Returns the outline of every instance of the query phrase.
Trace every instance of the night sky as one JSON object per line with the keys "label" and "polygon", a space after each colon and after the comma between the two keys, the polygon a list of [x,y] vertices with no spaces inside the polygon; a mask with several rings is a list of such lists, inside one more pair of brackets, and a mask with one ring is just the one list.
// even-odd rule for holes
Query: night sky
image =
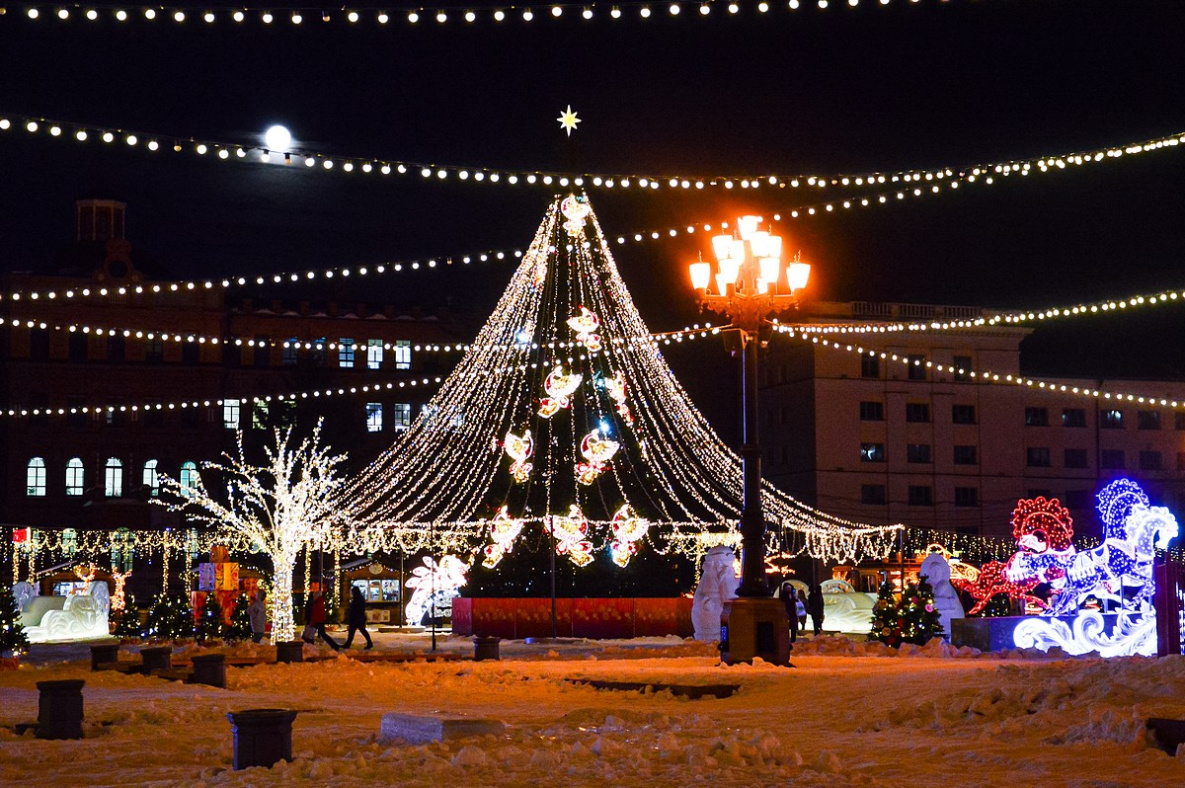
{"label": "night sky", "polygon": [[[1185,4],[1171,0],[980,0],[861,2],[855,10],[838,0],[826,11],[777,8],[762,17],[750,2],[733,18],[719,5],[704,19],[688,4],[676,20],[658,3],[651,19],[582,20],[571,7],[563,19],[474,23],[323,23],[308,13],[303,26],[159,21],[28,21],[19,7],[0,17],[0,111],[170,135],[255,144],[269,123],[285,123],[302,146],[334,154],[504,168],[692,174],[893,170],[1062,153],[1185,131]],[[0,270],[42,269],[70,236],[73,199],[112,196],[129,202],[128,238],[172,276],[249,274],[526,246],[552,194],[549,189],[312,172],[300,166],[258,165],[60,140],[13,130],[0,135]],[[815,264],[812,297],[1033,308],[1185,285],[1185,146],[1086,168],[1032,176],[875,210],[780,224],[787,244]],[[1166,310],[1153,317],[1083,321],[1043,331],[1025,344],[1031,373],[1179,378],[1183,312]],[[810,198],[792,190],[675,192],[665,189],[644,194],[590,190],[593,205],[609,235],[788,209]],[[644,316],[655,329],[677,328],[698,319],[685,265],[709,240],[699,235],[613,249]],[[484,271],[442,270],[391,277],[387,297],[485,314],[512,273],[508,263],[491,263]],[[554,120],[569,103],[583,121],[569,140]]]}

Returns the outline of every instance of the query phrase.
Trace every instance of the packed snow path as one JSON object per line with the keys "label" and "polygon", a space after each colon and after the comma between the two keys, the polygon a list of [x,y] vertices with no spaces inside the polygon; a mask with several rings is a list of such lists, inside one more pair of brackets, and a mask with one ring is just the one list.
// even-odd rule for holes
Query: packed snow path
{"label": "packed snow path", "polygon": [[[1173,758],[1146,742],[1144,720],[1149,717],[1185,718],[1185,659],[1051,659],[1015,652],[1007,656],[960,654],[939,646],[887,659],[880,647],[828,638],[800,645],[791,670],[764,665],[720,667],[703,645],[676,641],[628,652],[621,644],[589,645],[560,654],[545,647],[499,662],[365,664],[342,658],[314,664],[272,665],[228,670],[228,690],[90,670],[77,662],[0,673],[0,786],[247,786],[276,785],[423,786],[684,786],[1074,786],[1080,788],[1158,788],[1185,784],[1185,753]],[[293,735],[295,762],[267,770],[231,771],[232,742],[226,711],[261,707],[299,708]],[[379,717],[387,711],[500,718],[510,726],[507,736],[419,746],[379,743]],[[37,680],[85,678],[85,740],[41,741],[12,733],[12,725],[37,718]],[[564,681],[573,677],[676,683],[736,683],[742,688],[733,698],[690,701],[669,695],[600,691]]]}

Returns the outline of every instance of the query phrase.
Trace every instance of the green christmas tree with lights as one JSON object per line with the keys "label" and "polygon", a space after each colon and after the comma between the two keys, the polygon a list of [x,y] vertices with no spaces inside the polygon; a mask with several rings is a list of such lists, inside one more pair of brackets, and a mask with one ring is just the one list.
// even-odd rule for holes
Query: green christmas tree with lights
{"label": "green christmas tree with lights", "polygon": [[227,639],[233,641],[241,641],[250,640],[253,635],[250,622],[248,596],[239,594],[231,614],[231,621],[224,634]]}
{"label": "green christmas tree with lights", "polygon": [[121,638],[139,638],[142,632],[139,617],[139,612],[131,595],[125,594],[124,608],[113,615],[113,636]]}
{"label": "green christmas tree with lights", "polygon": [[15,598],[10,588],[0,588],[0,655],[11,653],[18,654],[29,646],[29,641],[20,617]]}
{"label": "green christmas tree with lights", "polygon": [[161,595],[157,596],[149,610],[145,636],[152,639],[167,640],[193,637],[195,628],[188,597],[184,594]]}
{"label": "green christmas tree with lights", "polygon": [[933,590],[925,575],[921,575],[917,584],[908,584],[900,600],[899,609],[903,642],[924,645],[933,638],[942,635],[944,631],[940,619],[940,614],[934,602]]}
{"label": "green christmas tree with lights", "polygon": [[899,647],[902,641],[902,616],[895,597],[893,583],[886,581],[879,587],[877,600],[874,606],[871,632],[870,637],[892,647]]}
{"label": "green christmas tree with lights", "polygon": [[196,623],[195,636],[199,641],[214,641],[222,638],[224,626],[222,608],[213,594],[207,594]]}

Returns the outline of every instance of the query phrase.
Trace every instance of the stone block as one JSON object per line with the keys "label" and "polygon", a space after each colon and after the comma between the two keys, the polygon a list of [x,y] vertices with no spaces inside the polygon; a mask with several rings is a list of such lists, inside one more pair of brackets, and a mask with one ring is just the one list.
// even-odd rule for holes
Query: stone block
{"label": "stone block", "polygon": [[381,721],[380,740],[386,742],[399,740],[412,744],[422,744],[432,742],[487,735],[501,735],[505,729],[505,724],[498,720],[397,713],[384,714]]}

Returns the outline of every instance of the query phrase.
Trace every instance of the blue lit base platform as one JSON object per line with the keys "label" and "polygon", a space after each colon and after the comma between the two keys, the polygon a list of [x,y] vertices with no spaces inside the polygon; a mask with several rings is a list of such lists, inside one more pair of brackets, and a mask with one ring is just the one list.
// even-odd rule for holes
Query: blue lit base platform
{"label": "blue lit base platform", "polygon": [[[1079,616],[1009,616],[1007,617],[984,617],[953,619],[951,623],[951,639],[953,645],[974,647],[983,651],[999,651],[1012,649],[1018,647],[1015,638],[1017,629],[1023,622],[1046,623],[1057,627],[1056,621],[1072,633]],[[1118,617],[1118,613],[1100,614],[1094,614],[1102,620],[1101,636],[1109,636],[1113,634]],[[1043,650],[1049,650],[1038,644],[1031,644]]]}

